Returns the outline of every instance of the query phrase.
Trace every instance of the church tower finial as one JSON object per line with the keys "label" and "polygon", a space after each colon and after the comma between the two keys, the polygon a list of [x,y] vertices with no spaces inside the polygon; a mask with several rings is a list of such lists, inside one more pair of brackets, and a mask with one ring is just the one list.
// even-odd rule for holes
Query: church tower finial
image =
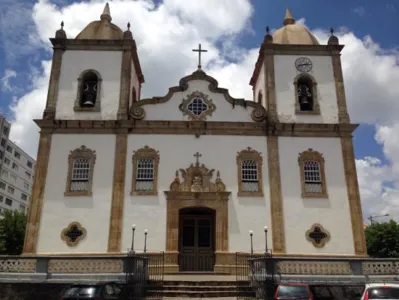
{"label": "church tower finial", "polygon": [[111,22],[112,18],[110,14],[110,9],[108,1],[105,6],[102,14],[100,18],[102,19],[100,20],[109,20],[107,21]]}
{"label": "church tower finial", "polygon": [[286,10],[285,17],[283,23],[284,26],[288,25],[295,24],[295,20],[292,15],[291,11],[287,8]]}

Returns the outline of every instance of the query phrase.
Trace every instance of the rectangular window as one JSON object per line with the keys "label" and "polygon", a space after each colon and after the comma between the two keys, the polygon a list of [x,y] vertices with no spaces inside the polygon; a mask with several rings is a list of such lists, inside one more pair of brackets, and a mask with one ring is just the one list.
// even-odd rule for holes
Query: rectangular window
{"label": "rectangular window", "polygon": [[136,191],[151,191],[153,190],[154,178],[154,159],[152,158],[143,158],[138,161],[137,168],[136,177]]}
{"label": "rectangular window", "polygon": [[308,193],[318,193],[316,194],[322,193],[322,182],[320,169],[320,165],[318,162],[314,161],[305,161],[304,164],[304,168],[305,188],[305,192]]}
{"label": "rectangular window", "polygon": [[12,200],[8,198],[6,198],[5,203],[6,205],[11,206],[12,206]]}
{"label": "rectangular window", "polygon": [[7,127],[3,127],[3,134],[7,136],[8,136],[9,130],[9,128]]}
{"label": "rectangular window", "polygon": [[7,190],[10,194],[14,194],[15,190],[13,187],[9,186],[8,186]]}
{"label": "rectangular window", "polygon": [[10,174],[11,181],[12,180],[15,184],[17,181],[17,176],[13,174]]}
{"label": "rectangular window", "polygon": [[2,172],[2,177],[7,178],[8,178],[8,171],[7,171],[3,169]]}
{"label": "rectangular window", "polygon": [[20,203],[19,208],[21,212],[25,212],[25,206],[21,204]]}
{"label": "rectangular window", "polygon": [[30,180],[31,178],[31,174],[29,172],[25,172],[25,174],[26,178]]}
{"label": "rectangular window", "polygon": [[23,193],[21,193],[21,199],[25,201],[27,200],[27,195]]}
{"label": "rectangular window", "polygon": [[2,195],[0,195],[0,203],[2,203],[4,199],[4,196]]}
{"label": "rectangular window", "polygon": [[25,182],[24,183],[24,188],[27,190],[29,190],[29,184]]}
{"label": "rectangular window", "polygon": [[0,182],[0,189],[3,189],[4,190],[6,186],[7,185],[3,182]]}
{"label": "rectangular window", "polygon": [[257,192],[259,188],[258,181],[258,168],[257,161],[253,160],[245,160],[243,161],[242,162],[242,169],[241,167],[242,175],[242,191],[245,192]]}
{"label": "rectangular window", "polygon": [[9,153],[12,153],[13,149],[12,147],[8,145],[6,149]]}
{"label": "rectangular window", "polygon": [[20,153],[16,151],[15,150],[14,155],[15,157],[19,159],[20,159]]}
{"label": "rectangular window", "polygon": [[6,147],[6,139],[2,138],[1,141],[1,145],[2,147]]}
{"label": "rectangular window", "polygon": [[7,165],[10,165],[11,161],[9,158],[5,157],[4,159],[4,163]]}
{"label": "rectangular window", "polygon": [[19,168],[17,164],[13,162],[12,165],[12,169],[16,171],[18,171]]}
{"label": "rectangular window", "polygon": [[27,165],[29,168],[33,168],[31,167],[33,166],[31,161],[27,161]]}
{"label": "rectangular window", "polygon": [[0,159],[3,159],[4,154],[3,151],[0,151]]}

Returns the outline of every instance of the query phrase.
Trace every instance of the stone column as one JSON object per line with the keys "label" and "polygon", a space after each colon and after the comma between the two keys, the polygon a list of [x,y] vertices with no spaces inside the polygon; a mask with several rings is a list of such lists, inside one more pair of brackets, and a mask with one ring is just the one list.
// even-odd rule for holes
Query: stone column
{"label": "stone column", "polygon": [[340,54],[339,51],[334,50],[332,53],[332,61],[333,71],[335,83],[337,101],[338,109],[338,113],[339,123],[350,123],[350,118],[347,109],[347,105],[346,100],[344,83],[342,70]]}
{"label": "stone column", "polygon": [[35,254],[37,251],[37,243],[41,217],[43,202],[48,166],[52,139],[52,132],[42,132],[40,134],[35,174],[35,178],[32,190],[32,194],[28,213],[24,244],[23,250],[23,254]]}
{"label": "stone column", "polygon": [[274,52],[272,49],[268,49],[266,44],[265,48],[264,57],[265,86],[266,108],[268,112],[268,117],[270,122],[277,122],[278,120],[277,105],[276,101],[275,80],[274,57]]}
{"label": "stone column", "polygon": [[111,211],[109,232],[108,245],[108,252],[121,252],[121,242],[123,219],[124,198],[125,192],[125,175],[126,171],[127,149],[127,142],[128,138],[127,133],[118,133],[116,136],[115,153],[112,196]]}
{"label": "stone column", "polygon": [[278,254],[284,254],[286,250],[285,247],[285,233],[284,220],[283,203],[281,186],[280,163],[279,157],[278,136],[274,136],[269,134],[267,137],[268,161],[269,180],[270,198],[270,207],[271,221],[272,231],[273,253]]}
{"label": "stone column", "polygon": [[365,256],[367,255],[367,250],[365,238],[365,234],[363,226],[363,216],[358,182],[353,145],[352,137],[351,135],[341,136],[341,142],[344,167],[347,190],[350,212],[355,252],[356,255]]}
{"label": "stone column", "polygon": [[46,106],[43,115],[43,119],[55,119],[55,115],[56,107],[58,92],[58,88],[61,70],[62,58],[64,51],[64,46],[61,44],[55,44],[53,48],[54,50],[53,54],[51,72],[49,82],[49,86],[48,90]]}
{"label": "stone column", "polygon": [[121,68],[120,85],[120,89],[119,106],[117,115],[117,119],[122,120],[128,120],[129,101],[131,94],[131,81],[132,59],[132,49],[131,40],[124,40]]}

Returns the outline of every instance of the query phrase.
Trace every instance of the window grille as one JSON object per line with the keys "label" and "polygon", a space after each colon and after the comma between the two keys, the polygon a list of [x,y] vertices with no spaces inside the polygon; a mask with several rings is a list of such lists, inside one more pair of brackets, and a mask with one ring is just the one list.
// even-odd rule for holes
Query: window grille
{"label": "window grille", "polygon": [[143,158],[138,161],[137,165],[136,186],[136,191],[151,191],[153,190],[154,180],[154,159],[152,158]]}
{"label": "window grille", "polygon": [[259,190],[258,179],[258,165],[257,161],[253,160],[244,160],[246,161],[242,161],[241,173],[242,179],[242,191],[245,192],[256,192]]}
{"label": "window grille", "polygon": [[305,188],[305,192],[308,193],[322,193],[322,185],[321,170],[320,165],[318,162],[314,161],[305,161],[304,164],[304,168]]}
{"label": "window grille", "polygon": [[75,192],[88,191],[89,187],[89,179],[90,163],[89,159],[85,158],[75,158],[73,162],[73,166],[71,182],[70,191]]}

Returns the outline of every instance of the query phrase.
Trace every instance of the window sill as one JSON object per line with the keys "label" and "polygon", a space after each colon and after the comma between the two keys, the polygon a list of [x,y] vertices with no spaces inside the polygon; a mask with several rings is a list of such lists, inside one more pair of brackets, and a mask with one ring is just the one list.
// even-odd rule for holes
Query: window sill
{"label": "window sill", "polygon": [[239,197],[264,197],[264,196],[263,192],[238,192],[237,195]]}
{"label": "window sill", "polygon": [[321,198],[326,199],[328,198],[328,194],[326,193],[302,193],[302,198]]}
{"label": "window sill", "polygon": [[99,107],[94,106],[96,107],[86,107],[74,106],[74,108],[73,108],[75,112],[101,112],[101,107],[97,106]]}
{"label": "window sill", "polygon": [[134,191],[129,194],[132,196],[154,196],[158,195],[158,191]]}
{"label": "window sill", "polygon": [[92,192],[87,191],[81,192],[76,192],[68,191],[64,193],[64,196],[70,197],[71,196],[92,196]]}
{"label": "window sill", "polygon": [[297,110],[295,112],[296,115],[320,115],[320,110],[305,111]]}

